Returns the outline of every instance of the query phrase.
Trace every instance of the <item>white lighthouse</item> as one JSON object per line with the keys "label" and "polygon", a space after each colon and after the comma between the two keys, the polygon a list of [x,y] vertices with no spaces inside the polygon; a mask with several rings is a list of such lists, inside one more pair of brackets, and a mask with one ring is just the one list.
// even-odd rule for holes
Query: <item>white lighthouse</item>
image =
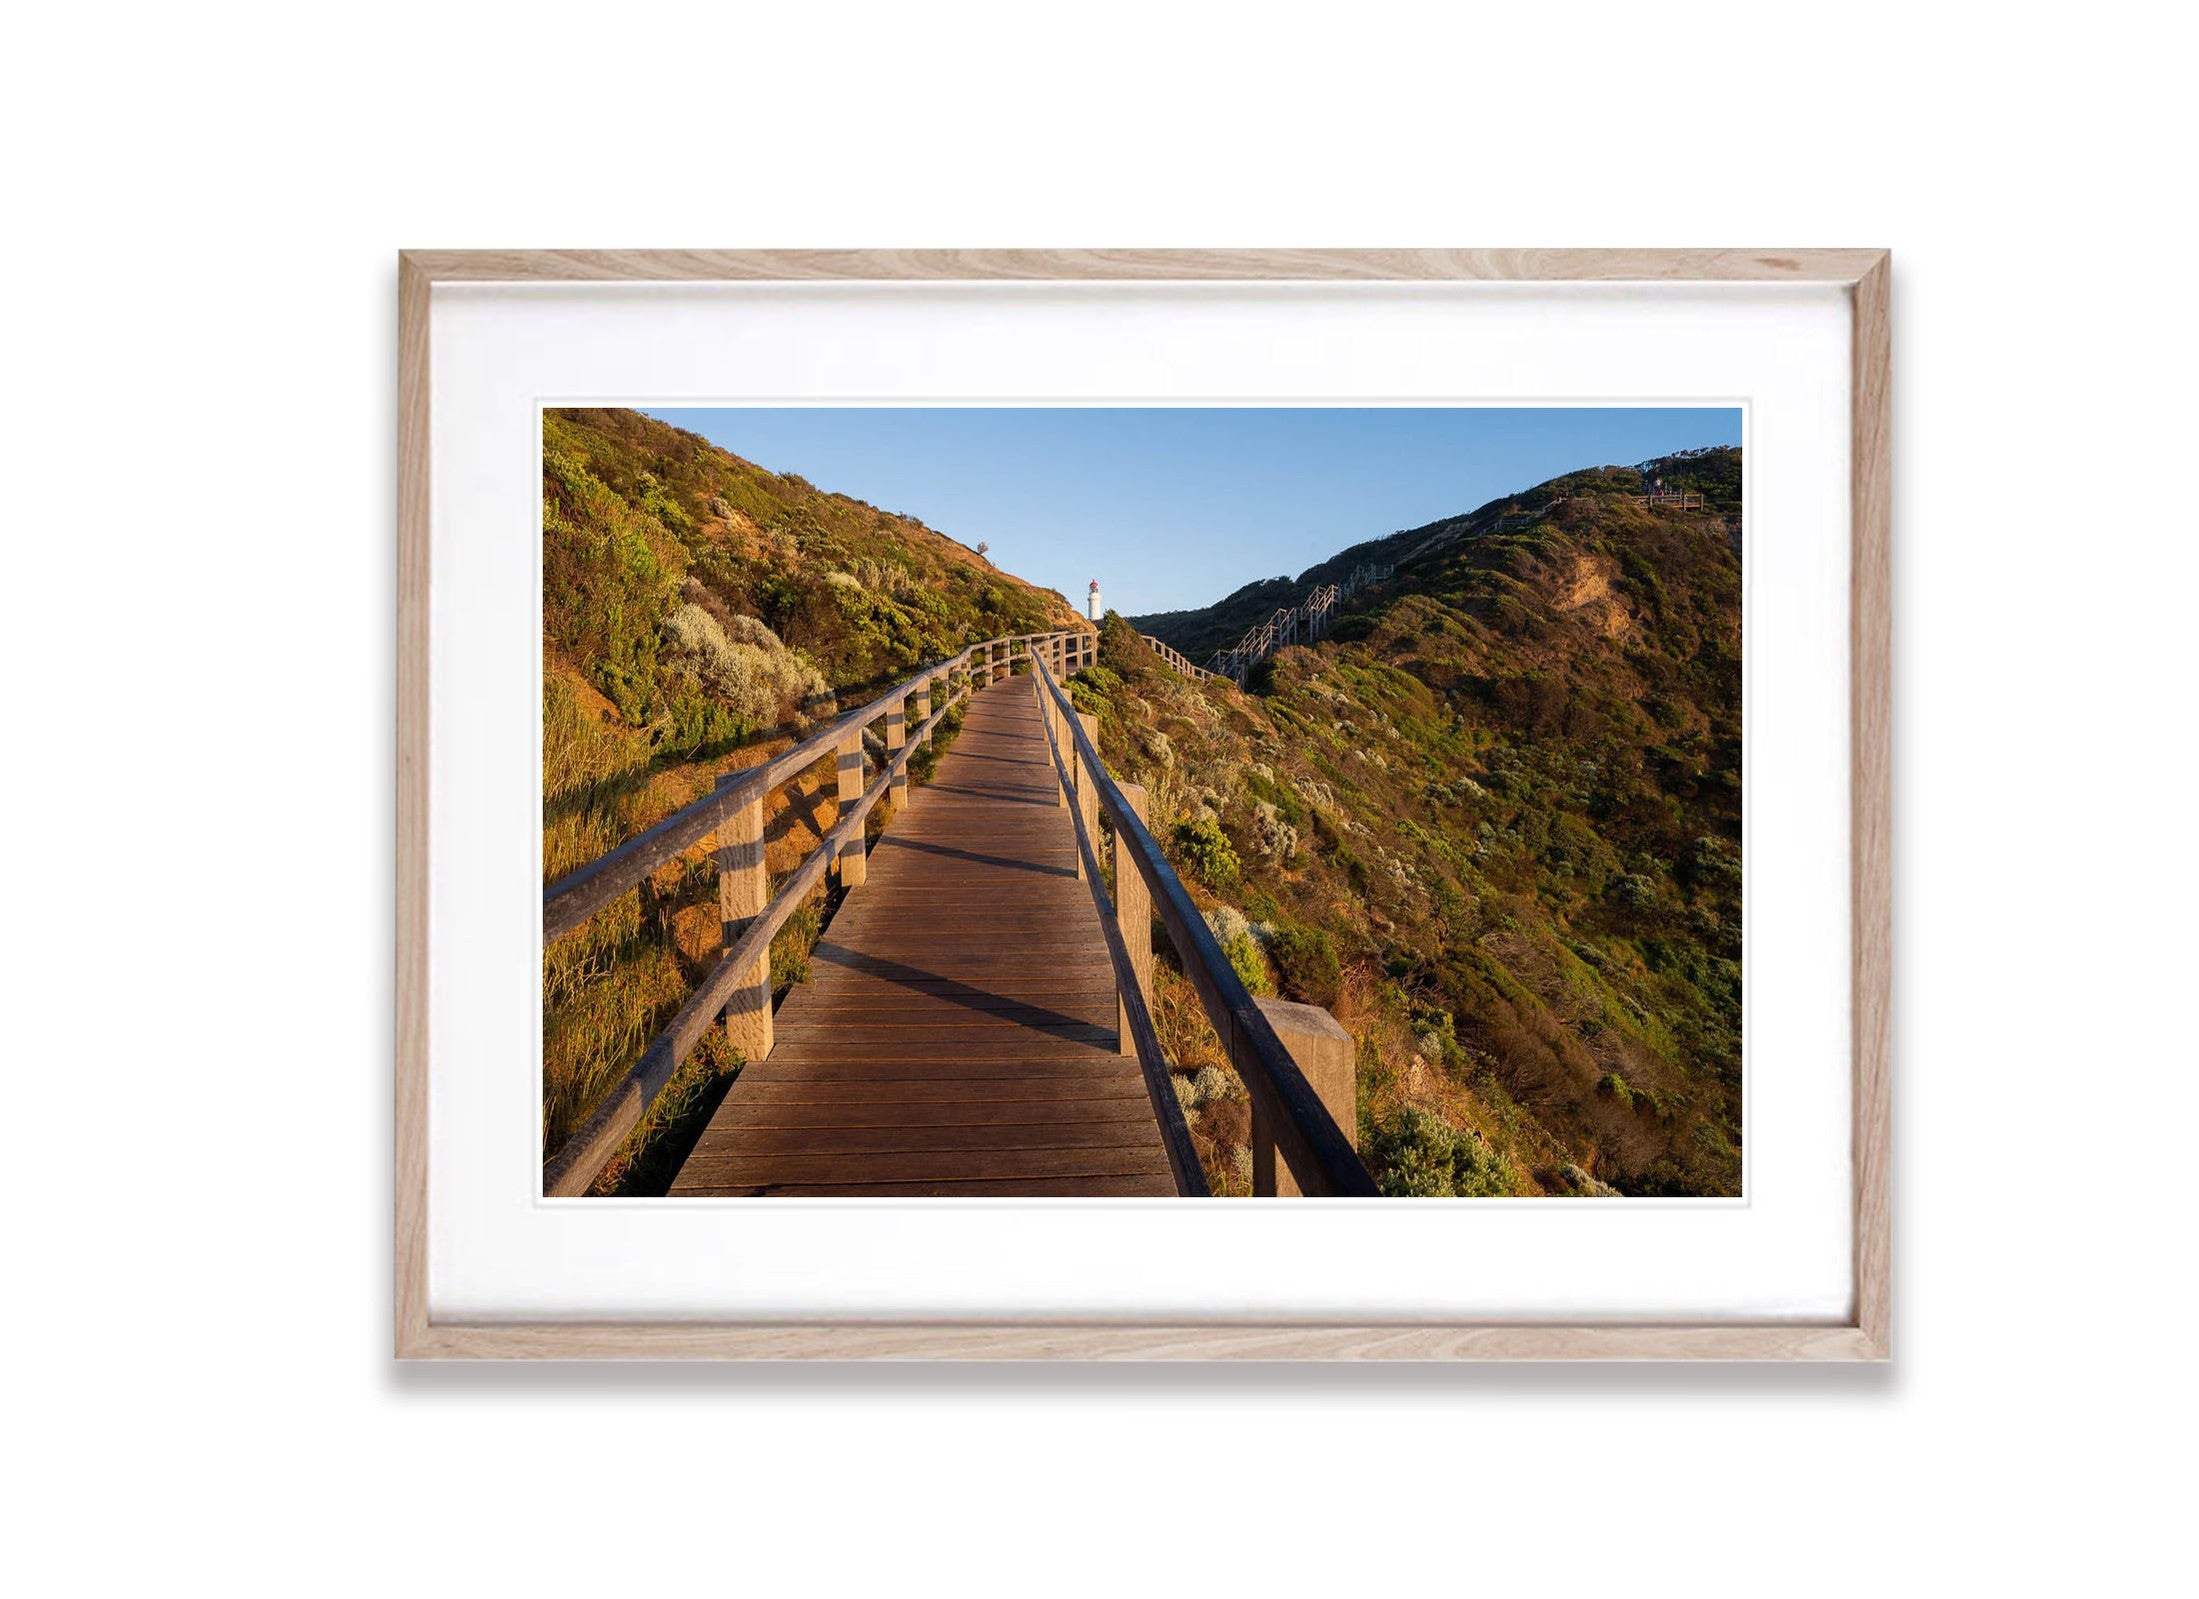
{"label": "white lighthouse", "polygon": [[1099,582],[1095,579],[1090,582],[1089,588],[1087,612],[1088,619],[1096,623],[1102,620],[1104,614]]}

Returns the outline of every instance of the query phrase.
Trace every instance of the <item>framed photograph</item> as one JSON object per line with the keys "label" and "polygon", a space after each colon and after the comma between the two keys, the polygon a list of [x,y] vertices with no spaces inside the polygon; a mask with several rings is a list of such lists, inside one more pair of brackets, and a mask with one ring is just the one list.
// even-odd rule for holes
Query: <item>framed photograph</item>
{"label": "framed photograph", "polygon": [[404,1358],[1881,1359],[1888,1357],[1889,272],[1880,250],[409,252],[401,256],[396,1352]]}

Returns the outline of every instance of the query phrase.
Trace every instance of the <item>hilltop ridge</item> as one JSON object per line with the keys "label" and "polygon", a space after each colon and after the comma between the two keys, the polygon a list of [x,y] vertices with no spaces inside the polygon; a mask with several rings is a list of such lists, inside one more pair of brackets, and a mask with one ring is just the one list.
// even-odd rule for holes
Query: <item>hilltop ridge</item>
{"label": "hilltop ridge", "polygon": [[1623,495],[1636,492],[1645,480],[1659,479],[1672,488],[1703,495],[1708,509],[1738,517],[1741,504],[1741,452],[1735,447],[1716,446],[1659,456],[1630,467],[1610,466],[1576,471],[1486,503],[1476,509],[1346,546],[1292,578],[1287,574],[1253,580],[1208,605],[1125,617],[1134,629],[1161,639],[1201,665],[1216,651],[1228,648],[1277,609],[1292,606],[1314,587],[1340,581],[1361,564],[1400,565],[1433,542],[1485,529],[1501,518],[1532,513],[1560,499],[1585,494]]}

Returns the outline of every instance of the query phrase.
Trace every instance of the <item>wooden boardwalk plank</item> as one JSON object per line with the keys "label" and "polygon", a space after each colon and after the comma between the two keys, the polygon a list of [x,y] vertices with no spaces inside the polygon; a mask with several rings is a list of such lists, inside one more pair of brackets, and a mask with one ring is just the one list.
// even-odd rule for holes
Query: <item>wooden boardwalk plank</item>
{"label": "wooden boardwalk plank", "polygon": [[755,1154],[691,1155],[684,1172],[699,1169],[694,1180],[706,1186],[714,1181],[735,1187],[786,1183],[912,1181],[1038,1177],[1168,1176],[1167,1160],[1156,1131],[1148,1144],[1139,1147],[1091,1148],[1024,1147],[979,1151],[958,1150],[892,1154]]}
{"label": "wooden boardwalk plank", "polygon": [[1122,1177],[1022,1178],[1003,1180],[952,1179],[910,1182],[788,1183],[765,1186],[731,1187],[709,1190],[712,1196],[826,1197],[831,1198],[909,1197],[962,1198],[1007,1197],[1176,1197],[1173,1180],[1164,1174]]}
{"label": "wooden boardwalk plank", "polygon": [[1021,1100],[992,1100],[962,1096],[931,1103],[838,1096],[823,1102],[775,1099],[753,1101],[742,1104],[728,1116],[729,1128],[754,1131],[805,1128],[994,1128],[1029,1123],[1063,1127],[1140,1121],[1145,1107],[1142,1099],[1081,1099],[1066,1104]]}
{"label": "wooden boardwalk plank", "polygon": [[1029,1121],[988,1125],[913,1125],[897,1127],[738,1127],[719,1139],[707,1164],[732,1163],[737,1172],[748,1169],[749,1157],[914,1154],[948,1151],[973,1155],[1011,1152],[1019,1156],[1059,1154],[1080,1162],[1090,1157],[1076,1151],[1104,1151],[1109,1159],[1118,1152],[1143,1159],[1148,1154],[1151,1140],[1147,1128],[1118,1114],[1115,1120],[1050,1123],[1039,1128]]}
{"label": "wooden boardwalk plank", "polygon": [[1115,980],[1087,886],[1076,878],[1071,812],[1059,804],[1034,683],[1024,676],[973,694],[963,729],[936,775],[869,851],[867,881],[845,901],[812,958],[810,981],[795,988],[777,1012],[772,1055],[743,1069],[677,1176],[671,1193],[690,1196],[965,1197],[1174,1194],[1164,1147],[1138,1067],[1117,1052]]}
{"label": "wooden boardwalk plank", "polygon": [[977,1058],[943,1061],[931,1058],[824,1060],[803,1062],[767,1079],[760,1077],[752,1086],[762,1088],[766,1082],[811,1085],[832,1082],[876,1085],[955,1082],[1083,1085],[1110,1090],[1125,1081],[1143,1082],[1130,1062],[1118,1060],[1118,1070],[1097,1063],[1090,1053],[1082,1058]]}
{"label": "wooden boardwalk plank", "polygon": [[992,1106],[1065,1102],[1049,1115],[1072,1116],[1080,1109],[1102,1111],[1109,1100],[1129,1099],[1148,1104],[1143,1081],[1092,1084],[1076,1078],[1053,1080],[1021,1078],[879,1082],[871,1085],[872,1091],[856,1097],[845,1093],[837,1080],[805,1083],[752,1084],[736,1106],[727,1106],[729,1125],[739,1125],[743,1108],[752,1106],[825,1107],[840,1115],[887,1116],[942,1106],[960,1107],[974,1117]]}
{"label": "wooden boardwalk plank", "polygon": [[929,1022],[972,1021],[980,1023],[1006,1015],[1032,1011],[1044,1013],[1037,1024],[1061,1027],[1091,1025],[1103,1014],[1111,1025],[1113,1015],[1096,1009],[1097,998],[1090,988],[1031,988],[979,978],[952,986],[904,987],[892,992],[814,967],[809,985],[817,993],[800,995],[805,1004],[795,1007],[792,996],[779,1008],[777,1030],[782,1037],[811,1024],[822,1025],[865,1012],[895,1013],[896,1003],[914,1027]]}

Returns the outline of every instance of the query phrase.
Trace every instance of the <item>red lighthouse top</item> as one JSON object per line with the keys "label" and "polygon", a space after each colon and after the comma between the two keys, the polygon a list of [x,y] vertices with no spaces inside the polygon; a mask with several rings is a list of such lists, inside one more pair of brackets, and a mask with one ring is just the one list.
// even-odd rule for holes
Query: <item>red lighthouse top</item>
{"label": "red lighthouse top", "polygon": [[1089,588],[1093,591],[1097,591],[1100,587],[1098,580],[1095,579],[1090,581]]}

